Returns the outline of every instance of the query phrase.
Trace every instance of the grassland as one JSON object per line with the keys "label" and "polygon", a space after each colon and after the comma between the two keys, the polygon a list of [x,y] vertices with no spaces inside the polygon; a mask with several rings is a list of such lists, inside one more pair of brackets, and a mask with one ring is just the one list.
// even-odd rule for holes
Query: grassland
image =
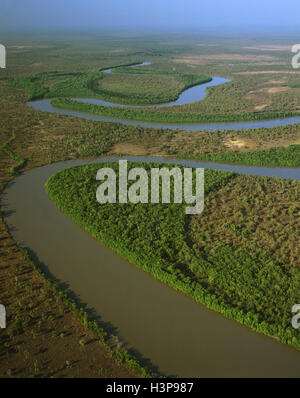
{"label": "grassland", "polygon": [[[139,62],[144,59],[153,63],[144,70],[172,71],[182,75],[211,75],[228,77],[234,79],[223,94],[221,87],[210,91],[206,100],[196,105],[201,113],[255,111],[267,102],[265,110],[298,112],[297,87],[279,92],[258,91],[262,89],[298,84],[299,72],[291,73],[289,61],[289,50],[276,49],[265,53],[260,49],[249,49],[244,47],[257,47],[257,43],[206,38],[201,41],[197,38],[148,38],[122,39],[114,37],[42,37],[2,37],[2,41],[7,47],[7,69],[0,70],[0,148],[1,152],[0,173],[1,192],[19,173],[48,163],[81,158],[94,158],[109,154],[131,154],[202,158],[217,157],[239,163],[297,165],[300,137],[299,125],[244,131],[199,131],[189,132],[147,129],[92,121],[36,111],[25,105],[27,99],[41,93],[7,85],[7,79],[28,79],[33,76],[48,76],[41,79],[42,95],[54,85],[65,90],[66,82],[75,79],[87,74],[99,76],[99,69]],[[6,330],[0,336],[0,375],[5,376],[104,377],[131,376],[136,374],[110,357],[110,351],[64,302],[62,297],[45,281],[11,237],[4,221],[5,209],[1,207],[1,279],[0,302],[7,306],[9,324],[17,323],[11,336]],[[245,209],[235,208],[231,200],[232,220],[236,227],[226,226],[226,240],[220,239],[221,229],[213,231],[212,220],[220,214],[211,202],[209,214],[204,215],[210,224],[209,251],[213,235],[224,245],[242,249],[247,243],[239,228],[252,231],[251,239],[259,250],[264,238],[263,232],[264,221],[270,236],[263,254],[275,264],[272,269],[280,276],[288,269],[295,269],[294,251],[297,246],[286,247],[289,230],[298,232],[297,213],[286,214],[293,205],[287,196],[295,197],[295,187],[288,183],[252,177],[238,182],[249,184],[258,195],[260,203],[251,205]],[[189,225],[190,241],[202,252],[204,230],[200,219]],[[233,194],[224,187],[208,195],[211,201],[217,195],[226,194],[231,199]],[[288,272],[282,277],[296,287],[294,276]],[[268,191],[267,206],[262,208],[262,190]],[[283,212],[276,223],[277,202],[281,203]],[[240,191],[233,185],[229,185],[238,197],[245,194],[245,190]],[[228,288],[216,279],[214,287],[219,286],[224,294]],[[78,87],[68,95],[80,96]],[[276,237],[280,238],[278,246],[272,254]],[[259,264],[259,256],[255,254],[253,266]],[[242,223],[239,212],[243,212],[246,220]],[[287,252],[287,258],[280,251],[281,245]],[[282,300],[279,311],[285,314]],[[233,305],[233,295],[226,298]],[[267,314],[272,319],[276,319],[276,314]],[[223,202],[223,211],[230,211]],[[251,306],[250,301],[240,304]],[[85,340],[87,344],[80,344],[79,340]],[[284,264],[279,270],[276,264]],[[260,214],[261,220],[254,220]]]}
{"label": "grassland", "polygon": [[300,145],[291,145],[287,147],[272,148],[264,150],[260,150],[249,152],[243,152],[231,151],[215,154],[204,154],[196,156],[190,156],[185,154],[178,157],[189,159],[195,159],[207,161],[212,161],[244,165],[263,166],[286,167],[300,167]]}

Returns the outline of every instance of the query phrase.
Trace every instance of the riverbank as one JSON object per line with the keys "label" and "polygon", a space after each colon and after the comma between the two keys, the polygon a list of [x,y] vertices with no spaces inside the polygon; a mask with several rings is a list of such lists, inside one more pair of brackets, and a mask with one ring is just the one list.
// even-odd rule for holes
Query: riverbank
{"label": "riverbank", "polygon": [[[27,243],[62,281],[66,278],[71,282],[72,289],[93,306],[106,319],[114,320],[114,324],[120,328],[121,335],[128,342],[134,341],[134,346],[142,351],[148,357],[159,356],[163,368],[173,370],[175,365],[184,364],[189,375],[209,375],[210,370],[215,375],[230,376],[230,372],[224,372],[223,364],[237,376],[250,376],[251,357],[253,354],[253,375],[283,375],[283,367],[291,376],[298,365],[298,355],[294,356],[289,349],[269,339],[265,339],[234,323],[212,313],[212,316],[205,312],[209,318],[206,323],[201,320],[202,307],[196,304],[191,306],[191,301],[168,288],[158,284],[155,280],[119,259],[111,252],[103,251],[103,247],[59,213],[43,193],[42,182],[59,169],[68,168],[71,164],[51,165],[29,173],[17,179],[23,183],[11,187],[11,194],[17,199],[18,195],[12,189],[22,190],[24,184],[31,187],[30,178],[35,177],[34,187],[38,188],[40,194],[33,188],[27,191],[33,193],[38,201],[45,197],[38,208],[47,219],[43,224],[48,232],[44,234],[35,230],[36,225],[25,220],[27,214],[33,216],[34,208],[22,213],[24,222],[16,231],[16,235],[26,237]],[[210,369],[209,356],[216,358],[224,351],[224,347],[230,348],[229,340],[238,344],[227,358],[220,357],[217,368],[215,358]],[[47,237],[49,233],[59,241],[54,244],[58,249],[63,238],[63,258],[59,259],[49,244]],[[151,334],[153,339],[145,339],[143,329],[149,333],[152,327],[156,327]],[[211,347],[207,339],[199,342],[199,335],[211,336]],[[161,333],[161,330],[176,324],[171,333]],[[32,238],[44,236],[44,244],[32,241]],[[10,222],[14,224],[13,220],[20,217],[19,209],[16,215],[9,216]],[[166,349],[170,344],[170,334],[177,348]],[[206,357],[204,369],[199,361],[199,355]],[[22,202],[31,206],[32,199],[23,197]],[[189,336],[190,344],[182,343],[182,336]],[[117,245],[123,241],[123,237],[114,240]],[[272,364],[266,364],[265,358],[272,358]],[[179,364],[172,355],[173,351],[180,360]],[[113,299],[108,301],[103,298],[108,294]],[[232,365],[228,367],[228,358],[232,359]],[[137,284],[136,278],[143,278]],[[139,322],[135,321],[138,313]],[[177,367],[175,374],[180,374]],[[144,230],[150,232],[151,227]],[[108,274],[112,278],[109,283]],[[43,248],[48,252],[39,251]],[[128,298],[128,288],[131,294]],[[171,318],[176,315],[179,319]],[[85,261],[87,254],[89,261]],[[20,208],[14,204],[15,209]],[[64,238],[59,237],[62,233]],[[104,296],[100,299],[99,294]]]}
{"label": "riverbank", "polygon": [[[95,157],[110,153],[153,154],[160,156],[183,154],[193,155],[237,150],[239,152],[289,145],[299,140],[297,125],[258,129],[238,132],[198,131],[194,129],[192,133],[156,130],[138,127],[139,122],[134,127],[118,124],[106,123],[37,111],[25,105],[27,97],[25,91],[5,86],[1,79],[1,121],[0,128],[2,144],[15,133],[15,139],[7,148],[14,156],[3,150],[0,175],[2,187],[13,178],[8,171],[19,169],[22,173],[41,165],[72,159]],[[34,369],[34,359],[40,362],[47,361],[52,370],[56,369],[55,376],[86,377],[93,375],[97,377],[120,376],[120,367],[103,362],[104,354],[97,350],[93,335],[89,338],[81,337],[85,332],[75,318],[64,318],[59,307],[53,307],[48,319],[43,325],[55,331],[57,335],[44,339],[44,329],[34,328],[34,339],[31,333],[32,325],[24,325],[24,331],[18,336],[1,340],[1,354],[10,358],[12,364],[5,369],[6,363],[2,362],[1,375],[9,368],[20,376],[28,376]],[[225,358],[233,358],[238,363],[235,376],[248,375],[245,370],[244,347],[249,346],[250,363],[252,342],[243,339],[241,334],[235,335],[236,349],[232,352],[230,344],[233,337],[228,328],[241,327],[232,322],[226,328],[222,322],[216,324],[215,315],[202,324],[198,323],[192,331],[184,327],[199,317],[199,305],[195,305],[194,316],[187,312],[182,302],[178,301],[171,318],[164,315],[171,312],[174,301],[183,297],[175,292],[168,301],[169,293],[164,294],[165,308],[161,311],[161,318],[149,318],[143,333],[138,329],[137,343],[144,333],[147,337],[147,332],[153,323],[164,325],[168,323],[182,335],[192,337],[195,343],[193,349],[188,352],[181,340],[170,349],[170,335],[166,336],[164,342],[158,332],[153,334],[153,341],[157,337],[157,345],[151,346],[151,352],[168,351],[189,363],[193,357],[193,366],[199,364],[199,357],[203,358],[207,369],[201,369],[203,376],[215,367],[217,373],[223,369],[212,357],[223,351]],[[80,47],[76,37],[76,50],[67,44],[63,50],[60,42],[47,50],[27,49],[25,54],[10,54],[9,69],[1,71],[1,76],[17,77],[52,71],[65,71],[75,73],[85,72],[123,63],[139,60],[129,53],[123,57],[124,43],[120,57],[107,58],[107,53],[102,58],[103,45],[97,41],[84,39]],[[259,89],[273,79],[277,86],[276,80],[289,77],[289,83],[293,84],[298,76],[280,75],[285,70],[265,75],[251,75],[251,70],[264,70],[262,66],[257,65],[232,63],[232,72],[250,71],[247,75],[235,80],[235,91],[229,83],[228,95],[221,95],[224,91],[218,88],[206,106],[215,111],[215,105],[222,104],[225,112],[238,111],[246,106],[243,98],[248,92]],[[30,275],[17,270],[15,264],[16,260],[28,270],[31,265],[22,256],[14,241],[8,239],[7,227],[3,224],[3,236],[7,245],[1,252],[7,273],[3,273],[5,282],[9,282],[17,302],[23,300],[22,279]],[[294,376],[291,362],[285,358],[286,347],[281,345],[283,352],[274,351],[273,344],[279,345],[266,337],[256,359],[258,376],[268,373],[263,356],[272,358],[278,376]],[[174,67],[179,72],[201,74],[208,70],[214,75],[231,77],[223,64],[218,59],[209,65],[201,67],[178,64],[163,57],[158,58],[152,57],[151,61],[160,63],[159,68],[167,70]],[[140,319],[145,319],[149,313],[160,314],[162,300],[154,307],[152,302],[146,308],[150,310],[145,313],[145,304],[142,300],[147,288],[135,299],[144,305],[138,313]],[[7,307],[15,315],[28,316],[30,309],[9,303]],[[34,291],[39,292],[41,280],[36,271],[31,272],[32,277],[28,282]],[[199,339],[200,335],[214,338],[215,351],[209,350]],[[274,99],[274,105],[298,104],[282,96]],[[70,78],[62,73],[50,76],[46,84]],[[40,308],[41,298],[29,292],[36,308]],[[59,319],[71,336],[60,337],[61,329]],[[92,46],[87,57],[81,56],[87,45]],[[265,97],[256,103],[256,96],[253,106],[267,103]],[[28,226],[32,225],[33,211],[28,217]],[[225,330],[219,337],[215,337],[215,330]],[[41,378],[47,374],[47,370],[40,367]],[[80,339],[86,339],[89,344],[79,345]],[[206,112],[205,106],[199,106],[199,112]],[[103,276],[100,271],[96,282],[101,281]],[[19,353],[13,353],[12,348],[19,347]],[[59,356],[55,351],[55,347],[61,347]],[[28,358],[23,354],[27,349],[30,353]],[[93,357],[94,368],[89,368],[91,361]],[[103,364],[104,368],[99,369],[96,364]],[[73,96],[84,94],[74,91]],[[116,303],[112,302],[112,315]],[[258,336],[252,332],[254,342]],[[282,358],[282,373],[279,363]],[[82,259],[86,265],[87,257]],[[65,361],[71,362],[71,368]],[[21,165],[21,158],[26,161]],[[99,253],[94,260],[99,260]],[[215,328],[209,329],[211,323]],[[298,367],[295,361],[294,370]],[[39,58],[39,62],[31,61]],[[49,350],[44,352],[38,348]],[[192,51],[197,52],[197,46]],[[87,277],[83,274],[81,280]],[[64,346],[69,344],[69,350]],[[130,277],[130,270],[126,268]]]}
{"label": "riverbank", "polygon": [[[144,109],[123,107],[94,105],[92,99],[88,100],[92,103],[82,102],[81,99],[75,100],[64,98],[56,98],[51,100],[51,104],[53,107],[88,113],[121,119],[145,122],[183,123],[208,123],[251,122],[264,120],[269,121],[279,119],[289,119],[293,118],[297,119],[296,123],[300,123],[300,112],[276,112],[272,111],[258,112],[251,112],[236,114],[208,114],[204,115],[198,114],[178,112],[161,112],[163,111]],[[260,125],[263,127],[266,125],[262,124]],[[175,127],[180,129],[180,126]],[[234,128],[232,125],[230,128]]]}

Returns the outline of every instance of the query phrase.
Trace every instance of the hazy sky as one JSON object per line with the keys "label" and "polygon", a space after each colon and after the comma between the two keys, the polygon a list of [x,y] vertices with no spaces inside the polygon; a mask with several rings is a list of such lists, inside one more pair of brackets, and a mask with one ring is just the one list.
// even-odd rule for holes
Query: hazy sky
{"label": "hazy sky", "polygon": [[112,30],[127,29],[131,30],[144,28],[148,30],[170,30],[174,31],[185,29],[193,30],[220,27],[250,29],[255,27],[273,28],[300,27],[300,0],[162,0],[30,0],[0,0],[0,29],[18,30],[23,29],[77,29],[84,30],[88,28],[95,29],[108,29]]}

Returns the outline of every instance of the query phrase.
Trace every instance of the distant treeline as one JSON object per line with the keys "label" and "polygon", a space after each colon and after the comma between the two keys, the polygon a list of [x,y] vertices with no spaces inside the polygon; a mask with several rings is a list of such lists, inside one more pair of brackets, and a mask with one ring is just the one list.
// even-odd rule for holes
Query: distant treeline
{"label": "distant treeline", "polygon": [[176,156],[177,158],[192,159],[196,159],[208,161],[215,161],[245,165],[284,167],[300,167],[300,145],[291,145],[287,147],[275,147],[263,150],[257,150],[250,152],[229,151],[216,154],[210,153],[192,156],[181,154]]}

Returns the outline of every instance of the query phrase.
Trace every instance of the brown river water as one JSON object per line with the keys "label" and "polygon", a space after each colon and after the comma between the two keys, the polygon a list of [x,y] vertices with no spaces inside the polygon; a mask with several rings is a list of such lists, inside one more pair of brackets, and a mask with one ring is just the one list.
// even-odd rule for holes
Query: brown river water
{"label": "brown river water", "polygon": [[3,195],[6,221],[14,238],[24,247],[30,248],[34,258],[60,282],[67,285],[79,300],[101,317],[101,321],[109,324],[115,328],[115,332],[128,348],[132,347],[148,360],[164,374],[186,377],[300,377],[300,353],[270,338],[260,335],[237,323],[209,310],[183,295],[162,284],[149,275],[130,264],[92,238],[72,221],[58,210],[45,193],[44,184],[52,174],[67,167],[84,163],[77,162],[59,163],[38,168],[22,174],[8,185]]}

